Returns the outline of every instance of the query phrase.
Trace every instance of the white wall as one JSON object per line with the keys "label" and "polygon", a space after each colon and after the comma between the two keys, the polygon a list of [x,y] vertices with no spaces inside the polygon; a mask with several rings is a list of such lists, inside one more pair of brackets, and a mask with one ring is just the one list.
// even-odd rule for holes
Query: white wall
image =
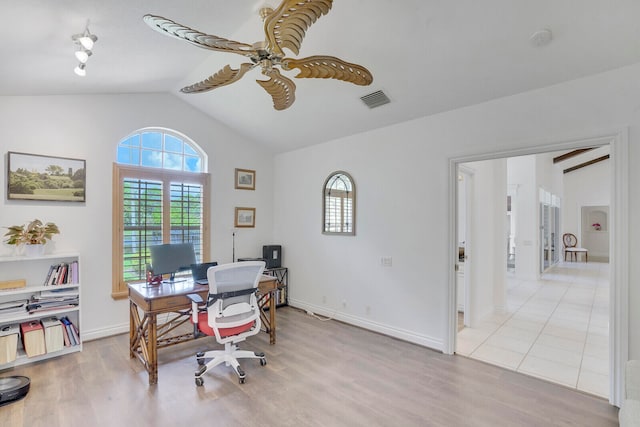
{"label": "white wall", "polygon": [[[630,150],[628,162],[635,164],[640,161],[640,87],[638,80],[640,64],[571,82],[328,142],[320,145],[277,155],[274,166],[275,201],[274,218],[275,240],[284,245],[286,265],[291,269],[291,301],[295,305],[330,314],[347,321],[440,349],[448,329],[446,313],[450,259],[448,225],[451,219],[448,204],[448,169],[450,159],[544,145],[597,135],[629,126]],[[350,172],[358,184],[357,236],[353,237],[324,236],[320,233],[321,187],[327,175],[338,168]],[[631,223],[629,233],[631,255],[640,253],[640,194],[631,191],[629,202]],[[630,305],[636,308],[640,302],[640,263],[632,263],[630,270]],[[640,328],[640,311],[630,310],[630,331]],[[630,337],[631,356],[640,357],[640,336]],[[631,187],[640,180],[640,168],[631,168]],[[393,256],[393,267],[380,266],[380,256]]]}
{"label": "white wall", "polygon": [[[0,227],[21,224],[34,218],[56,222],[62,233],[53,237],[54,247],[47,251],[78,251],[81,255],[82,299],[83,312],[82,327],[85,340],[129,329],[128,300],[115,301],[110,297],[112,282],[111,272],[112,246],[112,165],[116,158],[116,147],[121,139],[137,129],[152,126],[171,128],[188,136],[208,152],[212,191],[212,257],[219,262],[231,262],[234,206],[249,206],[257,208],[255,229],[244,229],[236,235],[236,256],[260,256],[262,244],[271,243],[273,222],[272,209],[272,155],[240,137],[222,124],[214,121],[172,95],[160,94],[140,95],[0,97],[0,149],[4,156],[4,171],[6,171],[6,151],[12,151],[86,159],[87,182],[86,203],[39,202],[6,200],[6,172],[0,173],[0,186],[5,193],[0,210]],[[234,190],[234,171],[236,167],[256,170],[256,191]],[[10,253],[12,248],[3,243],[0,253]]]}
{"label": "white wall", "polygon": [[[590,250],[589,254],[592,259],[607,257],[608,253],[602,253],[608,250],[608,243],[605,248],[600,245],[589,247],[588,238],[584,235],[582,225],[582,206],[609,206],[611,198],[611,160],[606,160],[574,171],[564,175],[565,195],[562,213],[563,217],[564,233],[572,233],[577,236],[579,246],[583,246]],[[608,226],[606,231],[599,232],[599,237],[608,238]]]}
{"label": "white wall", "polygon": [[508,184],[516,187],[515,211],[516,215],[516,239],[515,276],[520,279],[533,280],[538,277],[540,262],[538,209],[538,192],[536,184],[536,155],[510,157],[507,162],[508,166]]}

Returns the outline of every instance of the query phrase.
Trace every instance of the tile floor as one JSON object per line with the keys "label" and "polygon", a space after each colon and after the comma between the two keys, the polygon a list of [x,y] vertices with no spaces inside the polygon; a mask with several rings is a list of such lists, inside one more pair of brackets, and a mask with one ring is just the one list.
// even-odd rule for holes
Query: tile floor
{"label": "tile floor", "polygon": [[552,268],[537,281],[519,280],[508,274],[507,312],[491,315],[472,328],[466,327],[459,331],[457,339],[457,353],[606,398],[609,394],[608,368],[609,364],[608,336],[609,306],[609,264],[593,262],[586,263],[564,262]]}

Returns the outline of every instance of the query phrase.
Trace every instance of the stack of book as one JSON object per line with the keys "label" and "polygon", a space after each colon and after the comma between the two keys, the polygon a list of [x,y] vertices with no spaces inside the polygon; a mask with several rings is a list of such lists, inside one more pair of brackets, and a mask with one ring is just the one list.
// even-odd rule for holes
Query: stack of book
{"label": "stack of book", "polygon": [[26,306],[26,310],[31,314],[46,311],[73,308],[79,305],[79,293],[78,289],[73,288],[69,289],[63,289],[52,291],[43,291],[38,294],[33,295]]}
{"label": "stack of book", "polygon": [[18,300],[3,302],[0,303],[0,319],[14,316],[16,315],[25,314],[27,306],[30,300],[22,299]]}
{"label": "stack of book", "polygon": [[75,324],[70,321],[68,317],[62,317],[60,320],[64,326],[62,330],[63,332],[64,346],[74,346],[80,344],[79,332]]}
{"label": "stack of book", "polygon": [[43,285],[54,285],[77,284],[79,283],[78,272],[78,261],[74,261],[70,263],[63,263],[51,265],[44,281]]}

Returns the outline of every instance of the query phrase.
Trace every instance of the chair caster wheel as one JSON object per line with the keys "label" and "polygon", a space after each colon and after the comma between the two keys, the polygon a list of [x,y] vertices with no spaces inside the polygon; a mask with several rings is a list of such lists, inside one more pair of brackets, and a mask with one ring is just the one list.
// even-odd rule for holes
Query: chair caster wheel
{"label": "chair caster wheel", "polygon": [[201,377],[197,377],[196,376],[195,381],[196,386],[203,386],[204,382],[202,378]]}
{"label": "chair caster wheel", "polygon": [[240,377],[239,380],[239,384],[244,384],[245,382],[245,377]]}
{"label": "chair caster wheel", "polygon": [[265,366],[267,363],[266,358],[261,358],[260,360],[260,364],[261,366]]}
{"label": "chair caster wheel", "polygon": [[199,366],[205,365],[205,359],[203,358],[197,358],[197,362]]}
{"label": "chair caster wheel", "polygon": [[195,372],[196,378],[201,378],[201,376],[207,371],[206,366],[201,366],[199,370]]}

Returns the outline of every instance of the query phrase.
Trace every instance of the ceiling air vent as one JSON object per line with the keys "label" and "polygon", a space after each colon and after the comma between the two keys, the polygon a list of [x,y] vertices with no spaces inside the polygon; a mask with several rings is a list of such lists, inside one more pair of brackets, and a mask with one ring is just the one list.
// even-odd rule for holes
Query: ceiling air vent
{"label": "ceiling air vent", "polygon": [[360,98],[370,109],[378,107],[385,104],[390,103],[390,100],[383,91],[380,90],[375,92],[371,93]]}

